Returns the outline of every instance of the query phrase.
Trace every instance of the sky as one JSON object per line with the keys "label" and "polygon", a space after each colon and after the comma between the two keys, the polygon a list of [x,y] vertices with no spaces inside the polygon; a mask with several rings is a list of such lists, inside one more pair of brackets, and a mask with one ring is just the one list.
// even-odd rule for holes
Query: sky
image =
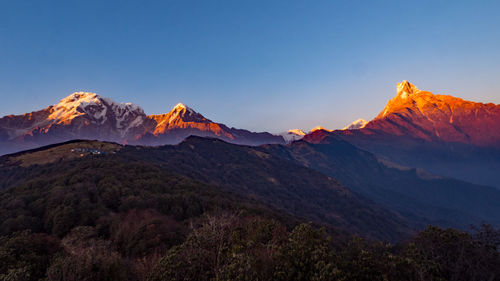
{"label": "sky", "polygon": [[473,101],[500,103],[500,1],[380,1],[264,0],[90,1],[37,1],[0,0],[0,116],[30,112],[44,108],[77,91],[94,92],[121,102],[130,102],[140,105],[147,114],[166,113],[180,101],[212,120],[233,127],[277,133],[296,127],[307,131],[316,126],[332,129],[341,128],[360,117],[369,120],[376,116],[396,93],[396,83],[406,79],[421,89],[440,94],[449,94]]}

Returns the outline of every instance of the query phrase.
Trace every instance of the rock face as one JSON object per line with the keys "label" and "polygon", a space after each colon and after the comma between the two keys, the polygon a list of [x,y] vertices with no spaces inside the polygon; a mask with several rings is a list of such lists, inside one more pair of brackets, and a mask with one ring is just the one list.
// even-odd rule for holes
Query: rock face
{"label": "rock face", "polygon": [[94,93],[76,92],[63,99],[57,104],[38,111],[21,115],[11,115],[0,118],[0,154],[12,152],[75,139],[93,139],[123,143],[157,145],[178,143],[190,135],[214,137],[238,144],[257,145],[267,143],[284,143],[283,137],[264,133],[254,133],[249,131],[229,128],[223,124],[213,122],[185,105],[179,104],[166,114],[147,116],[139,106],[129,103],[117,103],[110,99],[102,97]]}
{"label": "rock face", "polygon": [[468,101],[447,95],[435,95],[430,92],[420,90],[405,80],[397,85],[397,95],[389,101],[384,109],[376,118],[365,125],[365,129],[381,131],[392,135],[413,137],[429,141],[438,141],[470,144],[478,146],[495,147],[500,147],[500,106],[490,103],[486,104]]}

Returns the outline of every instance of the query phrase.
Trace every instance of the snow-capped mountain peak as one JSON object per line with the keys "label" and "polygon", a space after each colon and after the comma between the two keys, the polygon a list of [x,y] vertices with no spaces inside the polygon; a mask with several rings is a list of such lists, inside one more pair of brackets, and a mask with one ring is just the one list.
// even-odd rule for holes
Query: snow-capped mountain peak
{"label": "snow-capped mountain peak", "polygon": [[[86,108],[90,105],[94,105],[99,107],[103,107],[102,102],[102,98],[95,93],[81,92],[76,92],[63,99],[57,104],[52,107],[52,111],[48,118],[48,119],[57,120],[62,123],[69,123],[73,119],[86,113]],[[100,115],[95,117],[101,117]]]}
{"label": "snow-capped mountain peak", "polygon": [[480,103],[466,100],[448,95],[442,95],[419,89],[407,81],[397,84],[397,95],[388,102],[382,112],[365,126],[365,129],[382,131],[391,135],[408,136],[429,141],[440,141],[471,144],[485,146],[499,146],[500,130],[498,119],[500,115],[500,105]]}
{"label": "snow-capped mountain peak", "polygon": [[158,115],[146,115],[141,107],[131,103],[118,103],[111,99],[102,97],[95,93],[89,92],[74,92],[57,103],[40,110],[20,115],[8,115],[0,118],[0,154],[13,152],[23,149],[29,149],[44,145],[76,139],[94,139],[134,144],[159,145],[179,143],[189,135],[207,136],[220,138],[233,143],[249,145],[258,145],[266,143],[284,143],[284,139],[280,136],[276,136],[268,133],[256,133],[241,129],[229,128],[223,124],[213,122],[184,104],[179,103],[167,113]]}
{"label": "snow-capped mountain peak", "polygon": [[179,110],[184,110],[188,109],[188,107],[182,103],[178,103],[173,109],[174,110],[181,111]]}
{"label": "snow-capped mountain peak", "polygon": [[306,133],[299,129],[291,129],[286,132],[280,133],[279,135],[283,137],[287,143],[298,140],[302,139],[302,137],[306,135]]}
{"label": "snow-capped mountain peak", "polygon": [[306,133],[299,129],[292,129],[288,131],[288,133],[297,135],[301,135],[304,136]]}
{"label": "snow-capped mountain peak", "polygon": [[192,122],[211,122],[200,114],[195,111],[191,108],[187,106],[182,103],[178,103],[170,112],[163,116],[168,117],[163,120],[168,122],[166,123],[175,123],[177,119],[178,120],[183,120],[183,122],[191,121]]}
{"label": "snow-capped mountain peak", "polygon": [[103,124],[107,119],[108,110],[117,117],[117,128],[121,127],[121,120],[132,114],[146,116],[142,108],[132,103],[118,103],[108,98],[103,98],[95,93],[85,92],[75,92],[62,100],[51,108],[51,113],[47,119],[55,120],[59,123],[69,123],[75,118],[86,114],[90,118],[95,121],[99,121]]}
{"label": "snow-capped mountain peak", "polygon": [[397,96],[403,99],[405,99],[409,97],[411,95],[419,92],[420,90],[414,85],[410,83],[406,80],[401,81],[403,82],[397,84]]}
{"label": "snow-capped mountain peak", "polygon": [[62,99],[61,100],[58,105],[64,106],[65,105],[71,105],[83,103],[98,103],[101,97],[95,93],[87,92],[75,92]]}
{"label": "snow-capped mountain peak", "polygon": [[369,121],[367,121],[363,119],[358,119],[342,129],[345,130],[351,130],[360,129],[364,127],[365,127],[368,122]]}
{"label": "snow-capped mountain peak", "polygon": [[407,103],[411,103],[415,99],[421,96],[427,92],[419,90],[415,85],[414,85],[405,80],[404,79],[401,83],[397,83],[397,93],[395,97],[389,101],[382,112],[376,117],[383,117],[390,113],[391,109],[396,106]]}
{"label": "snow-capped mountain peak", "polygon": [[180,114],[182,117],[186,115],[190,115],[197,114],[193,109],[187,106],[182,103],[179,103],[169,112],[172,113],[172,116]]}
{"label": "snow-capped mountain peak", "polygon": [[[153,134],[162,134],[171,129],[180,128],[184,128],[194,126],[194,123],[201,123],[205,124],[212,123],[212,121],[206,118],[189,107],[179,102],[177,105],[173,107],[171,111],[165,114],[155,115],[150,115],[149,118],[154,120],[157,124]],[[192,123],[189,125],[185,124],[187,123]]]}
{"label": "snow-capped mountain peak", "polygon": [[144,111],[141,107],[131,103],[118,103],[111,99],[102,97],[95,93],[85,92],[76,92],[62,99],[58,104],[49,107],[50,113],[47,119],[56,124],[71,124],[76,117],[84,118],[88,124],[95,124],[99,125],[108,124],[110,130],[116,130],[122,137],[131,129],[141,125],[146,118]]}
{"label": "snow-capped mountain peak", "polygon": [[329,130],[321,126],[318,126],[316,127],[312,129],[311,129],[310,133],[314,132],[315,131],[321,130],[329,132],[333,131],[331,130]]}

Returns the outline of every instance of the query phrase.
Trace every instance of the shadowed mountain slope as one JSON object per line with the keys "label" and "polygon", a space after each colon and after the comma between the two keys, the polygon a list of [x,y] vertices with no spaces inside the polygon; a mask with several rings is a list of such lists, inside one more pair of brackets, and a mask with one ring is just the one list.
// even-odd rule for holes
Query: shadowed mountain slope
{"label": "shadowed mountain slope", "polygon": [[[292,160],[330,176],[336,178],[349,188],[375,201],[409,216],[438,224],[465,227],[472,223],[478,223],[484,220],[497,225],[500,224],[500,191],[492,187],[476,185],[461,181],[432,175],[422,170],[394,165],[393,163],[381,161],[373,154],[358,148],[334,135],[330,135],[327,137],[323,137],[320,143],[315,144],[302,141],[295,142],[288,146],[274,145],[267,145],[258,148],[268,153],[287,159]],[[315,137],[313,132],[309,137]],[[319,131],[315,134],[323,134]]]}

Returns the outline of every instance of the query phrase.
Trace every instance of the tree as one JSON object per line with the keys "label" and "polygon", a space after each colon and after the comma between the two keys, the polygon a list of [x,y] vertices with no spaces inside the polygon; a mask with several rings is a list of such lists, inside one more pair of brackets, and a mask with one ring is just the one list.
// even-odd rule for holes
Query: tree
{"label": "tree", "polygon": [[34,234],[29,231],[25,231],[15,233],[10,236],[0,237],[0,280],[15,280],[26,281],[44,279],[46,270],[55,254],[60,250],[58,240],[45,234]]}
{"label": "tree", "polygon": [[330,245],[331,239],[326,236],[324,229],[316,230],[310,224],[302,224],[298,226],[290,233],[286,242],[279,250],[275,275],[276,280],[295,280],[299,281],[314,280],[334,280],[338,277],[339,271],[334,262],[334,258],[333,251]]}
{"label": "tree", "polygon": [[450,280],[454,281],[479,280],[495,280],[500,278],[500,260],[498,252],[498,247],[500,239],[499,232],[494,230],[488,226],[484,226],[473,235],[469,233],[454,229],[443,229],[433,226],[429,226],[426,230],[418,234],[407,246],[405,256],[414,266],[415,280]]}

